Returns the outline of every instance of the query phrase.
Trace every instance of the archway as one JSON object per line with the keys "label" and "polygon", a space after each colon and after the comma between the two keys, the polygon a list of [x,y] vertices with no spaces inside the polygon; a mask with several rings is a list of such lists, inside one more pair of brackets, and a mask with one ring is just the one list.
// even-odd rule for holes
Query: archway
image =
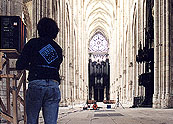
{"label": "archway", "polygon": [[89,48],[89,62],[88,66],[89,70],[89,100],[96,100],[97,102],[101,102],[104,100],[109,100],[110,98],[110,92],[109,94],[110,86],[110,66],[108,56],[108,42],[104,36],[101,32],[97,32],[91,39],[90,41]]}

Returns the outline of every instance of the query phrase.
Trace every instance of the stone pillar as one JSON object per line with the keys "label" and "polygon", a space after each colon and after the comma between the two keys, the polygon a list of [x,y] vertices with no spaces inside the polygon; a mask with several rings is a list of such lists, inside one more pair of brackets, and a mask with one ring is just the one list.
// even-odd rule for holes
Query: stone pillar
{"label": "stone pillar", "polygon": [[1,8],[1,14],[3,15],[7,15],[6,10],[7,12],[6,0],[2,0],[1,2],[1,6],[2,10]]}
{"label": "stone pillar", "polygon": [[[61,35],[60,34],[61,38],[61,42],[63,49],[63,53],[64,57],[63,60],[64,58],[62,65],[63,63],[63,69],[62,67],[64,79],[63,81],[64,81],[62,85],[63,85],[63,91],[62,96],[63,94],[63,99],[62,101],[64,105],[66,105],[67,99],[67,86],[66,82],[67,84],[66,75],[67,77],[66,72],[66,54],[65,56],[66,42],[65,44],[66,40],[66,33],[65,28],[66,30],[65,26],[66,22],[65,24],[65,1],[63,1],[60,3],[62,8],[60,13],[62,14],[60,16],[63,18],[60,18],[60,23],[61,27],[60,31]],[[46,11],[45,15],[47,15],[47,5],[45,1],[45,6],[46,8],[45,13]]]}
{"label": "stone pillar", "polygon": [[41,16],[46,17],[47,13],[47,2],[46,1],[48,0],[42,0],[42,5],[43,15]]}
{"label": "stone pillar", "polygon": [[166,104],[168,108],[170,105],[170,0],[166,0],[166,96],[165,100],[166,98]]}
{"label": "stone pillar", "polygon": [[[6,12],[7,16],[10,16],[11,14],[11,10],[10,10],[12,6],[11,3],[11,1],[6,1]],[[16,6],[17,6],[17,5],[16,1],[14,1]],[[16,11],[17,10],[13,8],[14,10],[12,11]],[[21,12],[21,11],[20,10],[20,12]]]}
{"label": "stone pillar", "polygon": [[106,94],[107,96],[106,91],[106,85],[104,88],[104,100],[106,100]]}
{"label": "stone pillar", "polygon": [[32,34],[33,32],[32,37],[37,37],[37,32],[36,28],[37,22],[37,0],[32,0],[32,5],[33,9],[32,14],[33,20],[32,21],[33,27],[32,25],[33,29],[32,27]]}
{"label": "stone pillar", "polygon": [[92,85],[92,100],[94,100],[94,87]]}
{"label": "stone pillar", "polygon": [[165,8],[166,4],[166,0],[163,0],[163,5],[162,7],[163,11],[162,9],[163,16],[162,16],[163,18],[162,19],[163,23],[161,24],[163,29],[162,40],[163,41],[162,44],[162,53],[161,51],[162,59],[162,65],[163,63],[162,67],[161,72],[162,70],[162,74],[161,76],[162,80],[161,84],[162,82],[161,89],[161,107],[163,108],[167,107],[165,105],[165,99],[166,85],[166,74],[165,70],[166,66],[166,18],[165,14],[166,16],[165,12],[166,8],[165,10],[166,6]]}
{"label": "stone pillar", "polygon": [[[47,17],[51,17],[50,8],[50,1],[52,0],[46,0],[46,7],[47,5],[46,9],[47,13],[46,14]],[[65,8],[64,7],[64,9],[65,9]]]}
{"label": "stone pillar", "polygon": [[48,9],[50,10],[50,14],[47,16],[51,18],[53,17],[53,0],[49,0],[50,2]]}
{"label": "stone pillar", "polygon": [[159,86],[159,51],[158,47],[159,41],[159,2],[158,0],[154,0],[154,88],[153,103],[153,108],[157,108],[158,106],[158,102]]}

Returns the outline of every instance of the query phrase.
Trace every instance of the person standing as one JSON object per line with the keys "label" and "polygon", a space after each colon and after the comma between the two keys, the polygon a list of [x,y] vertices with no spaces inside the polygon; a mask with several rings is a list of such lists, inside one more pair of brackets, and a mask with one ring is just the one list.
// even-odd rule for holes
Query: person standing
{"label": "person standing", "polygon": [[58,114],[59,108],[59,104],[61,97],[60,89],[59,88],[60,82],[60,78],[59,74],[60,64],[61,64],[63,60],[62,53],[62,49],[54,40],[57,36],[59,29],[56,22],[53,19],[45,17],[38,22],[37,27],[39,37],[30,39],[25,45],[21,53],[16,62],[16,69],[19,70],[25,70],[23,69],[29,70],[28,81],[29,81],[28,88],[26,92],[26,108],[27,120],[27,124],[38,124],[39,114],[42,108],[43,116],[45,124],[57,124]]}

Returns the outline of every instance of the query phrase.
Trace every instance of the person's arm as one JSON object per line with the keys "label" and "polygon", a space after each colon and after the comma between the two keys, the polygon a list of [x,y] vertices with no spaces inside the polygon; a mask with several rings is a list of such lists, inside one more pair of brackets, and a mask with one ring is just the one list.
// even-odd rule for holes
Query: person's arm
{"label": "person's arm", "polygon": [[60,59],[60,63],[62,63],[63,59],[63,54],[62,56],[63,52],[62,54],[62,48],[60,52],[61,53],[59,57]]}
{"label": "person's arm", "polygon": [[25,44],[25,45],[22,51],[21,55],[19,55],[18,60],[16,62],[16,70],[26,70],[24,69],[28,70],[29,69],[30,61],[30,54],[32,51],[32,50],[29,43]]}

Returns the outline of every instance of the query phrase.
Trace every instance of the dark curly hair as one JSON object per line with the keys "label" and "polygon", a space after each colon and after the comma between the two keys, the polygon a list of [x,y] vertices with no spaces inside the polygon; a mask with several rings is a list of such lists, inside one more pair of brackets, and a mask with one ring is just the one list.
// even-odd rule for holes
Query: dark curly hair
{"label": "dark curly hair", "polygon": [[54,20],[50,18],[45,17],[43,18],[38,22],[37,27],[38,33],[40,37],[48,37],[54,39],[56,38],[58,33],[60,29],[59,29],[57,24]]}

